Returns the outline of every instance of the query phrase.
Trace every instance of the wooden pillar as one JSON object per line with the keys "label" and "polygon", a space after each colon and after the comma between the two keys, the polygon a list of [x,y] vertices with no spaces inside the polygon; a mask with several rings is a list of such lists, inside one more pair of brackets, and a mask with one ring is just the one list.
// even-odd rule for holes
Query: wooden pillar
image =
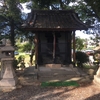
{"label": "wooden pillar", "polygon": [[36,33],[35,36],[34,40],[35,46],[35,67],[37,70],[38,64],[38,33]]}
{"label": "wooden pillar", "polygon": [[53,33],[53,62],[55,59],[56,47],[56,37],[54,31]]}
{"label": "wooden pillar", "polygon": [[75,52],[76,46],[75,35],[75,31],[73,31],[73,37],[72,35],[73,39],[73,59],[74,65],[76,62],[76,57]]}
{"label": "wooden pillar", "polygon": [[68,62],[68,34],[64,33],[65,39],[65,45],[64,43],[65,47],[65,59],[64,64],[67,64]]}
{"label": "wooden pillar", "polygon": [[69,30],[68,37],[68,63],[71,63],[71,32]]}
{"label": "wooden pillar", "polygon": [[69,65],[71,62],[71,31],[67,31],[66,38],[66,61]]}

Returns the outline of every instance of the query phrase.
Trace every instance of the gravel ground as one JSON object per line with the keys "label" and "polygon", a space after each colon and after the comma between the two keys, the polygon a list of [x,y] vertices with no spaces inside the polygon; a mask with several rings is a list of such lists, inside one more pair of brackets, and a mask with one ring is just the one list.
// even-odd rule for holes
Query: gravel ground
{"label": "gravel ground", "polygon": [[81,83],[79,87],[42,87],[40,86],[40,82],[38,81],[33,81],[31,76],[30,78],[28,77],[20,77],[19,79],[22,86],[12,91],[6,92],[8,91],[4,92],[0,91],[0,100],[100,100],[100,88],[99,88],[95,85],[91,83],[92,84]]}
{"label": "gravel ground", "polygon": [[100,87],[97,87],[99,86],[92,84],[94,83],[81,83],[79,87],[42,87],[40,86],[40,82],[38,81],[34,81],[34,77],[32,77],[28,76],[30,77],[25,76],[27,77],[18,75],[19,77],[19,81],[20,79],[21,86],[19,85],[17,89],[7,92],[8,91],[0,91],[0,100],[100,100]]}

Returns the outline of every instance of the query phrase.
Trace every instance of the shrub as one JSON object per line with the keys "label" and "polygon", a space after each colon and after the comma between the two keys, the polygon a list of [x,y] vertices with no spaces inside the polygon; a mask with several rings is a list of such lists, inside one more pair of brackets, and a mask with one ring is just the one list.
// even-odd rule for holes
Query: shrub
{"label": "shrub", "polygon": [[22,68],[22,71],[25,67],[25,64],[24,59],[25,61],[25,56],[24,55],[20,55],[18,58],[18,62],[20,63],[20,68]]}
{"label": "shrub", "polygon": [[94,55],[94,59],[98,61],[99,63],[100,61],[100,51],[95,51]]}
{"label": "shrub", "polygon": [[20,55],[18,58],[18,61],[19,63],[25,60],[25,56],[24,55]]}
{"label": "shrub", "polygon": [[16,57],[13,62],[13,66],[15,70],[18,68],[18,60],[17,62]]}
{"label": "shrub", "polygon": [[29,43],[25,43],[23,46],[22,52],[23,50],[23,52],[26,51],[27,51],[27,52],[31,50],[32,46],[32,44],[28,42]]}
{"label": "shrub", "polygon": [[83,52],[79,51],[76,52],[76,57],[77,65],[81,67],[83,66],[83,63],[85,63],[89,61],[89,59],[88,55]]}

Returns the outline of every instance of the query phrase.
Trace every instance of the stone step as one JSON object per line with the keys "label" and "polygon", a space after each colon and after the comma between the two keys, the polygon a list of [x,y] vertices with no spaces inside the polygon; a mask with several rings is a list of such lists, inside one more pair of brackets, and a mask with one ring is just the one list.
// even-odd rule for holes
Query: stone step
{"label": "stone step", "polygon": [[62,64],[45,64],[45,67],[52,68],[61,68]]}
{"label": "stone step", "polygon": [[87,76],[87,72],[86,74],[83,70],[82,72],[82,69],[78,68],[73,68],[73,69],[78,75],[83,76]]}
{"label": "stone step", "polygon": [[61,74],[53,73],[55,74],[50,73],[46,74],[42,73],[44,74],[38,74],[38,76],[43,78],[48,77],[66,77],[70,76],[71,77],[79,76],[81,75],[75,74]]}
{"label": "stone step", "polygon": [[63,72],[64,73],[60,72],[53,72],[55,73],[51,72],[46,73],[40,72],[37,74],[41,77],[48,77],[61,76],[70,76],[68,75],[73,76],[80,76],[80,74],[73,73],[69,73]]}
{"label": "stone step", "polygon": [[41,82],[46,81],[62,81],[69,80],[74,77],[75,78],[79,77],[77,76],[68,76],[64,77],[60,76],[62,77],[56,76],[54,77],[39,77],[39,81]]}

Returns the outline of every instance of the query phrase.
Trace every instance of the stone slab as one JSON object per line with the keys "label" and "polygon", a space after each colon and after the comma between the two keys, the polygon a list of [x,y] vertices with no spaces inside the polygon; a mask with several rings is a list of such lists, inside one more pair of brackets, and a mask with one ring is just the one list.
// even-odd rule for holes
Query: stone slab
{"label": "stone slab", "polygon": [[41,71],[45,72],[43,71],[47,72],[52,70],[51,69],[47,67],[39,67],[39,71],[43,72]]}
{"label": "stone slab", "polygon": [[2,88],[2,89],[6,87],[12,88],[10,87],[15,87],[18,82],[18,78],[16,76],[15,72],[13,68],[12,62],[14,61],[12,60],[4,60],[2,63],[1,74],[2,78],[1,76],[2,79],[0,81],[0,88]]}
{"label": "stone slab", "polygon": [[67,71],[72,71],[72,68],[68,67],[63,67],[59,69],[63,69]]}
{"label": "stone slab", "polygon": [[51,68],[59,68],[63,65],[59,64],[47,64],[44,66]]}
{"label": "stone slab", "polygon": [[16,86],[16,85],[18,82],[17,78],[13,79],[13,78],[9,79],[2,79],[0,82],[0,87],[11,87]]}

